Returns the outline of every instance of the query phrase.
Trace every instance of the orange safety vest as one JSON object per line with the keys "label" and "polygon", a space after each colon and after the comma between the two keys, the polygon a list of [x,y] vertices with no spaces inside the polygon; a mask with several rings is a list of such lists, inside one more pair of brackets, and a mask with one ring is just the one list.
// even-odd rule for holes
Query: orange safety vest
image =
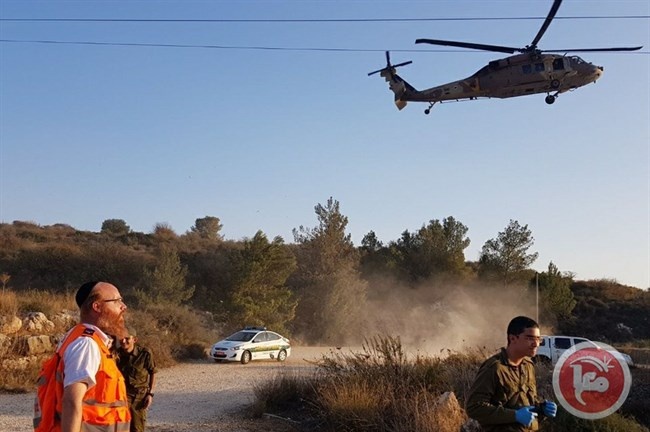
{"label": "orange safety vest", "polygon": [[92,337],[100,348],[101,356],[100,366],[95,377],[96,385],[89,389],[85,394],[82,401],[82,419],[81,432],[129,432],[131,416],[128,408],[125,381],[116,364],[115,360],[102,340],[93,329],[86,327],[82,324],[78,324],[70,332],[55,354],[61,356],[56,371],[57,398],[37,401],[42,405],[42,412],[50,412],[52,408],[43,406],[55,404],[55,424],[51,432],[61,431],[60,421],[62,410],[63,381],[65,368],[63,354],[70,343],[80,337]]}

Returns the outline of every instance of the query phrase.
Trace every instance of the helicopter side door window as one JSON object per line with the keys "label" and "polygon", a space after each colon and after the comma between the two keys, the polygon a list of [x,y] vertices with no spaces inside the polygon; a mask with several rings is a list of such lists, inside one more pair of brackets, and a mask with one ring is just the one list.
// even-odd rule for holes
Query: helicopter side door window
{"label": "helicopter side door window", "polygon": [[535,63],[535,72],[544,72],[545,68],[544,67],[544,63],[540,62],[541,63]]}
{"label": "helicopter side door window", "polygon": [[531,74],[532,72],[532,65],[528,64],[524,64],[526,65],[522,65],[522,70],[524,74]]}
{"label": "helicopter side door window", "polygon": [[553,70],[557,71],[558,70],[563,70],[564,68],[564,63],[563,58],[558,58],[553,60]]}

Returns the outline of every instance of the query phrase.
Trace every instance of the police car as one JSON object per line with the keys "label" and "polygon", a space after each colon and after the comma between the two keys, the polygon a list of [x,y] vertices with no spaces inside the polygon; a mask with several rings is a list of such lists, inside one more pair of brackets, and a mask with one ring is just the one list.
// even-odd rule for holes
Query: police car
{"label": "police car", "polygon": [[228,361],[238,361],[245,365],[252,360],[258,360],[275,359],[281,362],[286,360],[291,352],[290,340],[274,332],[269,331],[264,327],[247,327],[242,330],[235,333],[225,339],[218,342],[213,345],[210,351],[210,356],[215,362]]}

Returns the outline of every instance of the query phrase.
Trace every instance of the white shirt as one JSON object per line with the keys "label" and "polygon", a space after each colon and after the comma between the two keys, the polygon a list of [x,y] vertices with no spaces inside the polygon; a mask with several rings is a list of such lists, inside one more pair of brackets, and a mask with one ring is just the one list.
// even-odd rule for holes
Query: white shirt
{"label": "white shirt", "polygon": [[[95,377],[99,369],[101,358],[101,352],[99,347],[92,337],[79,337],[70,343],[63,354],[64,368],[64,380],[63,384],[64,388],[74,383],[83,382],[87,384],[89,389],[93,387],[96,383]],[[112,339],[97,327],[91,324],[83,323],[85,327],[93,330],[97,333],[109,349],[112,343]],[[63,341],[69,336],[69,333],[64,336]]]}

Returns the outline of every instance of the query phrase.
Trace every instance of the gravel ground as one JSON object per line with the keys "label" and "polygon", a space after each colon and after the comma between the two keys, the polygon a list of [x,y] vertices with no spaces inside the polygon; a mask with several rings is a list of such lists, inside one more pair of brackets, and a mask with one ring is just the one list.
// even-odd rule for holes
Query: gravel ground
{"label": "gravel ground", "polygon": [[[291,424],[283,420],[270,418],[252,419],[247,415],[247,410],[253,401],[254,396],[253,389],[255,385],[283,373],[309,373],[314,367],[310,362],[321,357],[330,348],[294,347],[290,358],[284,363],[273,361],[258,361],[243,365],[236,363],[215,364],[211,361],[184,363],[171,368],[164,369],[157,375],[154,402],[149,412],[148,429],[153,432],[225,431],[232,432],[259,432],[273,430],[279,432],[292,431]],[[32,432],[32,421],[34,394],[0,394],[0,432]]]}

